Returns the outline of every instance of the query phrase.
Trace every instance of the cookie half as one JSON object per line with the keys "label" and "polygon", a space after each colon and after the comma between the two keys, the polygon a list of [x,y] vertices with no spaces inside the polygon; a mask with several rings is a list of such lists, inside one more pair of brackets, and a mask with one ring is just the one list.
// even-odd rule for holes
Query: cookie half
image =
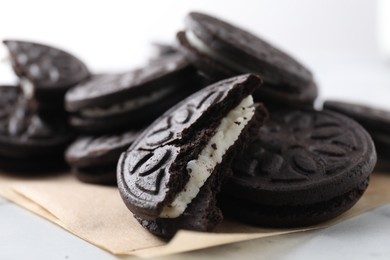
{"label": "cookie half", "polygon": [[222,214],[216,206],[216,197],[223,179],[229,173],[230,162],[238,146],[254,123],[264,119],[264,110],[262,106],[255,108],[251,94],[260,85],[261,81],[258,77],[248,74],[221,81],[197,92],[168,111],[148,127],[126,152],[122,154],[118,163],[117,174],[119,191],[126,205],[136,217],[143,226],[156,235],[167,237],[173,236],[178,229],[185,229],[203,231],[211,231],[222,219]]}
{"label": "cookie half", "polygon": [[265,125],[260,128],[257,136],[234,162],[233,169],[233,176],[228,178],[224,186],[220,201],[220,205],[224,213],[247,223],[264,226],[279,227],[289,227],[313,225],[334,218],[351,208],[363,194],[367,187],[370,175],[376,163],[376,155],[375,148],[370,136],[359,124],[352,120],[336,113],[301,110],[290,111],[273,111]]}
{"label": "cookie half", "polygon": [[311,72],[292,57],[255,35],[243,29],[237,27],[227,22],[203,13],[193,12],[188,14],[185,20],[186,30],[178,33],[177,38],[180,44],[181,50],[194,65],[205,75],[212,79],[217,80],[245,73],[253,73],[258,74],[264,79],[264,86],[256,91],[254,95],[256,100],[288,103],[292,105],[302,105],[306,104],[311,105],[317,96],[317,88]]}
{"label": "cookie half", "polygon": [[146,67],[119,74],[103,74],[93,76],[91,80],[77,86],[69,91],[66,95],[65,99],[67,111],[72,112],[71,122],[72,126],[83,132],[95,134],[139,128],[150,122],[169,108],[193,92],[197,84],[195,71],[184,58],[181,54],[174,54],[163,58],[165,60],[157,63],[149,64]]}
{"label": "cookie half", "polygon": [[13,40],[5,40],[4,43],[9,51],[12,64],[14,71],[20,78],[20,84],[24,91],[28,95],[34,95],[39,104],[39,108],[49,112],[54,109],[63,110],[63,101],[65,93],[69,88],[86,79],[90,76],[89,70],[81,60],[69,53],[54,47],[32,42]]}

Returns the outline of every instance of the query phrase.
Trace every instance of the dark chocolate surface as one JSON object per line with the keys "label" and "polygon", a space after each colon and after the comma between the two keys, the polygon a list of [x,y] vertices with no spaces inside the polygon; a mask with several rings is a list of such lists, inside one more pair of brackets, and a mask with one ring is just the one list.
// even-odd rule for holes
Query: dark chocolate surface
{"label": "dark chocolate surface", "polygon": [[226,62],[220,61],[197,50],[191,46],[184,32],[179,32],[177,37],[181,45],[181,49],[191,61],[203,73],[213,79],[220,79],[244,73],[254,73],[258,74],[263,78],[264,82],[263,93],[255,98],[258,100],[278,100],[282,97],[288,97],[296,102],[312,103],[317,95],[317,88],[312,75],[310,71],[292,57],[258,37],[247,31],[214,17],[200,13],[193,12],[186,16],[186,29],[192,32],[213,51],[223,57],[243,67],[240,71],[228,65]]}
{"label": "dark chocolate surface", "polygon": [[329,110],[334,111],[352,118],[362,125],[370,134],[375,144],[377,150],[378,156],[382,158],[382,161],[390,161],[390,111],[386,111],[386,110],[350,102],[338,101],[333,100],[329,100],[324,102],[323,107],[325,110]]}
{"label": "dark chocolate surface", "polygon": [[367,188],[369,183],[369,178],[367,178],[356,188],[344,194],[335,197],[329,200],[313,204],[288,206],[290,205],[279,206],[265,205],[249,202],[245,200],[228,197],[223,197],[219,198],[219,205],[223,210],[224,214],[249,224],[263,226],[280,228],[281,227],[301,227],[313,225],[335,218],[348,210],[359,200]]}
{"label": "dark chocolate surface", "polygon": [[71,165],[75,167],[91,167],[101,165],[114,164],[118,161],[120,154],[128,148],[138,136],[138,131],[128,131],[123,133],[115,135],[89,136],[80,137],[71,144],[68,148],[65,154],[66,161]]}
{"label": "dark chocolate surface", "polygon": [[164,58],[161,62],[150,64],[142,68],[129,71],[124,73],[114,74],[101,74],[93,76],[90,80],[77,86],[69,91],[65,96],[67,110],[73,112],[86,107],[108,106],[120,102],[137,98],[140,96],[146,96],[153,91],[163,89],[169,87],[178,87],[178,82],[189,74],[186,73],[194,72],[189,66],[189,64],[181,54],[175,54]]}
{"label": "dark chocolate surface", "polygon": [[[205,14],[194,12],[190,12],[185,19],[186,27],[189,29],[212,49],[218,52],[226,55],[233,60],[237,62],[237,58],[242,54],[241,58],[247,60],[243,65],[248,66],[255,71],[260,69],[264,71],[260,73],[264,79],[264,82],[277,85],[282,83],[291,85],[291,80],[296,81],[309,82],[313,79],[310,71],[290,56],[263,40],[249,32],[217,18]],[[279,77],[270,73],[274,68],[279,72],[279,75],[283,73],[286,78]],[[262,63],[265,68],[257,68]]]}
{"label": "dark chocolate surface", "polygon": [[259,129],[257,137],[248,146],[235,160],[233,164],[233,176],[227,179],[222,191],[221,207],[228,214],[250,223],[268,226],[301,226],[315,224],[332,218],[344,212],[353,206],[362,195],[367,187],[369,177],[376,163],[376,155],[375,148],[370,136],[359,124],[348,118],[333,112],[321,112],[309,110],[299,110],[291,111],[271,111],[270,119]]}
{"label": "dark chocolate surface", "polygon": [[180,192],[189,178],[188,174],[184,174],[185,166],[188,161],[197,157],[199,152],[204,146],[220,120],[245,97],[254,91],[261,83],[260,78],[250,75],[245,75],[225,80],[210,86],[196,93],[169,110],[144,131],[142,135],[134,142],[127,152],[123,153],[118,163],[118,185],[122,198],[129,209],[135,214],[142,218],[151,219],[158,217],[163,207],[172,201],[176,193]]}
{"label": "dark chocolate surface", "polygon": [[296,111],[273,111],[269,120],[259,131],[257,139],[251,143],[247,150],[233,164],[234,176],[227,183],[226,189],[231,192],[235,191],[236,195],[258,203],[276,205],[289,205],[310,204],[326,200],[345,193],[356,187],[361,181],[369,176],[376,162],[376,155],[373,143],[367,132],[356,122],[336,113],[298,110]]}
{"label": "dark chocolate surface", "polygon": [[390,136],[390,111],[356,103],[340,101],[332,100],[328,100],[324,102],[323,107],[326,110],[331,110],[350,117],[354,119],[358,122],[369,131],[374,131],[377,133],[386,133]]}
{"label": "dark chocolate surface", "polygon": [[41,90],[53,90],[65,88],[72,86],[85,79],[89,76],[89,72],[84,63],[74,56],[66,52],[56,48],[36,43],[23,41],[5,40],[4,43],[10,51],[14,69],[17,75],[21,77],[26,77],[33,82],[38,91]]}
{"label": "dark chocolate surface", "polygon": [[36,108],[34,102],[19,95],[17,102],[11,108],[7,114],[0,118],[0,154],[9,157],[35,157],[43,155],[48,155],[61,154],[68,143],[72,141],[74,134],[61,119],[63,118],[53,118],[49,120],[43,118],[38,114],[36,112]]}

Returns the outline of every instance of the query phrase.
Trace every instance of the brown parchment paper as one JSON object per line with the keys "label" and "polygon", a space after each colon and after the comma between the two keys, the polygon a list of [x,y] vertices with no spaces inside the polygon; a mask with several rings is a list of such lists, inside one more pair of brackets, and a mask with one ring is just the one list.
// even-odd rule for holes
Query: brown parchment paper
{"label": "brown parchment paper", "polygon": [[181,231],[168,243],[150,234],[141,227],[134,219],[123,203],[116,188],[81,183],[65,172],[56,176],[30,179],[10,177],[0,174],[0,195],[29,210],[55,223],[79,237],[116,255],[136,255],[146,257],[165,255],[210,247],[225,244],[253,239],[296,232],[301,232],[326,227],[357,215],[365,211],[390,203],[390,174],[378,173],[373,174],[369,187],[360,201],[349,211],[338,218],[324,224],[302,229],[267,229],[250,226],[227,220],[217,227],[215,233],[205,233]]}

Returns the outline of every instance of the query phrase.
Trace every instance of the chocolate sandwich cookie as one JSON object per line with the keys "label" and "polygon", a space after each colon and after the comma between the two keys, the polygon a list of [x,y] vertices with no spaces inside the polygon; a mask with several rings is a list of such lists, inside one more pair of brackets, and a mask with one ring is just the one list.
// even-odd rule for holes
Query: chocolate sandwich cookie
{"label": "chocolate sandwich cookie", "polygon": [[28,95],[34,95],[38,102],[39,108],[46,111],[55,109],[59,110],[63,110],[63,101],[65,93],[69,88],[88,78],[90,74],[85,64],[74,56],[62,50],[45,45],[31,42],[10,40],[5,40],[4,43],[9,51],[12,64],[14,71],[20,78],[20,84],[24,91]]}
{"label": "chocolate sandwich cookie", "polygon": [[[37,170],[44,169],[48,167],[61,165],[57,162],[63,162],[63,152],[66,147],[73,139],[73,134],[65,124],[60,120],[53,118],[49,121],[39,116],[34,107],[34,103],[20,95],[14,100],[15,96],[9,95],[13,97],[5,101],[0,97],[2,104],[9,105],[10,110],[3,110],[0,119],[0,167],[6,168],[12,170],[20,170],[33,168]],[[62,163],[61,166],[65,165]]]}
{"label": "chocolate sandwich cookie", "polygon": [[376,149],[378,154],[378,168],[383,169],[390,169],[390,111],[389,111],[355,103],[332,100],[327,100],[329,101],[324,102],[323,107],[325,110],[329,110],[337,112],[343,114],[352,118],[362,125],[370,134],[375,144]]}
{"label": "chocolate sandwich cookie", "polygon": [[261,226],[282,227],[304,226],[316,224],[338,216],[352,207],[362,195],[368,186],[370,175],[376,163],[376,154],[374,145],[368,133],[356,122],[344,116],[331,112],[323,112],[299,110],[290,111],[274,111],[264,126],[260,128],[257,136],[235,160],[233,166],[233,176],[226,180],[220,200],[223,213],[245,222]]}
{"label": "chocolate sandwich cookie", "polygon": [[71,120],[72,126],[82,131],[90,133],[105,133],[108,131],[118,131],[131,128],[139,128],[150,122],[169,108],[185,97],[190,93],[194,92],[197,83],[194,78],[195,72],[194,68],[189,65],[181,54],[166,56],[164,62],[154,63],[142,68],[119,74],[108,74],[96,75],[90,80],[71,89],[66,95],[65,99],[67,111],[73,113]]}
{"label": "chocolate sandwich cookie", "polygon": [[222,214],[216,206],[216,195],[225,176],[229,173],[230,163],[236,150],[254,124],[264,119],[265,112],[262,106],[255,108],[251,94],[261,83],[260,78],[249,74],[225,80],[205,88],[187,98],[165,113],[155,121],[146,129],[126,152],[122,154],[118,163],[117,173],[119,191],[126,205],[145,228],[158,236],[169,237],[173,236],[177,230],[184,229],[202,231],[211,231],[222,219]]}
{"label": "chocolate sandwich cookie", "polygon": [[216,80],[225,78],[245,73],[253,73],[258,74],[264,79],[264,85],[255,92],[254,96],[255,100],[271,102],[277,102],[297,106],[307,105],[311,106],[317,95],[317,88],[311,72],[292,57],[251,33],[219,19],[205,14],[194,12],[190,12],[185,19],[186,30],[178,33],[177,37],[180,44],[181,50],[202,73],[211,79]]}
{"label": "chocolate sandwich cookie", "polygon": [[73,171],[78,179],[84,182],[102,184],[116,184],[116,167],[120,154],[126,150],[131,145],[138,135],[138,132],[134,131],[128,131],[123,133],[115,135],[105,135],[96,137],[88,136],[81,137],[74,141],[68,148],[65,153],[65,159],[73,169]]}

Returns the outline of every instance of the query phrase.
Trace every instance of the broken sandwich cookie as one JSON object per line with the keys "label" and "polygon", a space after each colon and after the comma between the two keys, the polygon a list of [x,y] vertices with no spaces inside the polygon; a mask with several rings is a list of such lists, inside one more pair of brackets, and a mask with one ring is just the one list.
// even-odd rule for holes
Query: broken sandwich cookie
{"label": "broken sandwich cookie", "polygon": [[172,237],[178,229],[184,229],[200,231],[211,231],[222,219],[221,211],[216,207],[216,195],[220,188],[222,180],[230,171],[230,165],[232,157],[249,132],[264,119],[266,114],[265,110],[262,105],[255,106],[251,94],[262,83],[259,77],[247,74],[218,82],[199,91],[181,102],[160,117],[146,129],[126,152],[121,155],[117,168],[117,175],[119,191],[126,205],[134,214],[137,220],[147,229],[154,234],[165,237]]}

